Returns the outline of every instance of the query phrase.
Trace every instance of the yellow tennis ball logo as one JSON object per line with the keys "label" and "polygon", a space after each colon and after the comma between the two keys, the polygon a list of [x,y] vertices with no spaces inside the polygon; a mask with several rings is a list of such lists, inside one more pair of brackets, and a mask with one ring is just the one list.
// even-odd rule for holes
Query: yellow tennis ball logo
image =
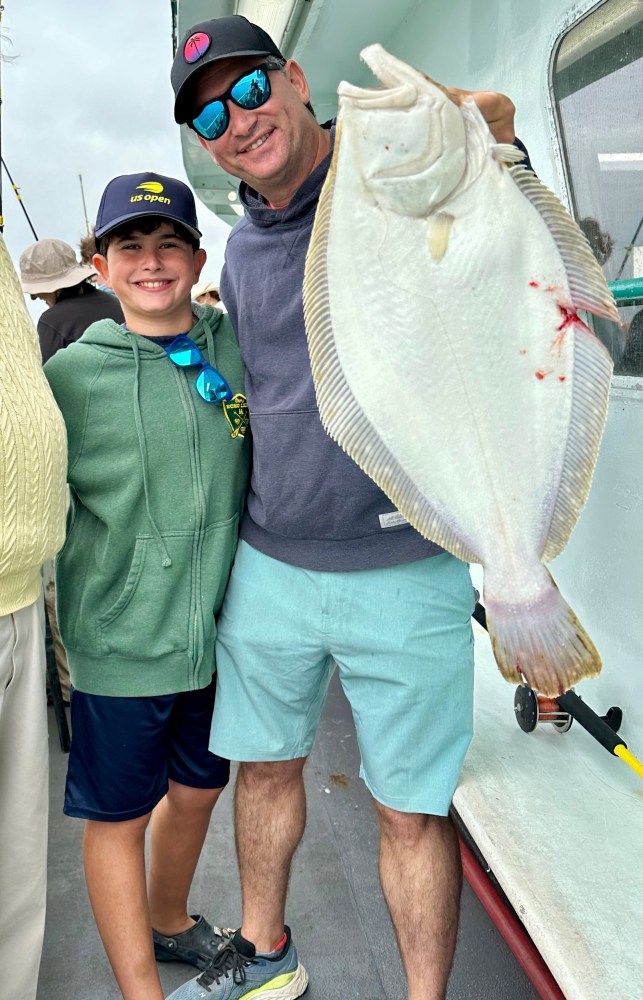
{"label": "yellow tennis ball logo", "polygon": [[145,192],[145,194],[135,194],[130,198],[130,202],[134,203],[142,201],[170,205],[172,199],[162,196],[163,186],[160,182],[149,181],[138,185],[136,191],[140,190]]}

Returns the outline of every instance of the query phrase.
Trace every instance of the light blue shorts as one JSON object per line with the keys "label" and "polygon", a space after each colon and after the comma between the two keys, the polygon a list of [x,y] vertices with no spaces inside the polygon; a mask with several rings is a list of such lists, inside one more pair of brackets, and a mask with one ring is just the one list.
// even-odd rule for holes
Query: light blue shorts
{"label": "light blue shorts", "polygon": [[353,713],[362,760],[361,775],[373,796],[387,807],[402,811],[446,816],[473,731],[473,642],[470,618],[476,601],[466,564],[447,554],[389,568],[337,573],[306,570],[272,559],[241,541],[219,620],[216,654],[218,675],[210,748],[216,755],[238,761],[277,761],[307,756],[311,750],[335,663]]}

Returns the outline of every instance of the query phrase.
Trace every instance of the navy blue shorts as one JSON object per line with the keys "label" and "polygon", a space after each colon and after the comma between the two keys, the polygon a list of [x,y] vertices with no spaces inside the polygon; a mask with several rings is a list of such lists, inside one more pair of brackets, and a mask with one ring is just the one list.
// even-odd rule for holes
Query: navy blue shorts
{"label": "navy blue shorts", "polygon": [[169,779],[189,787],[211,789],[224,787],[229,779],[229,761],[210,752],[208,746],[216,685],[214,680],[206,689],[154,697],[114,697],[94,695],[72,690],[71,697],[72,738],[65,792],[64,811],[67,815],[91,820],[120,822],[136,818],[149,813],[167,793]]}

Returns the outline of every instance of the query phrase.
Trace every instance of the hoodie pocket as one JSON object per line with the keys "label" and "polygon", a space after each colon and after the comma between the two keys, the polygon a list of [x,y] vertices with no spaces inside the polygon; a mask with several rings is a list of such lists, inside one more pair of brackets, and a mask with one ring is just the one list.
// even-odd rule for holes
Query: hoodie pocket
{"label": "hoodie pocket", "polygon": [[157,543],[151,536],[137,536],[129,570],[123,589],[115,602],[97,621],[97,644],[101,653],[145,660],[189,649],[191,633],[191,569],[194,545],[194,532],[161,535],[171,560],[171,566],[163,567]]}

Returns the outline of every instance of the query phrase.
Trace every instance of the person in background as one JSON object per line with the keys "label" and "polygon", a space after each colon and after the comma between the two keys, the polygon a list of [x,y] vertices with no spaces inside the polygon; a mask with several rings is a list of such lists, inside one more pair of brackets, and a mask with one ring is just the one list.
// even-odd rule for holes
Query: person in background
{"label": "person in background", "polygon": [[[96,923],[124,1000],[163,1000],[156,962],[178,960],[203,969],[224,939],[202,914],[188,914],[188,895],[213,808],[229,778],[229,761],[208,752],[208,738],[214,700],[216,621],[236,548],[238,520],[244,505],[249,463],[243,365],[229,318],[211,307],[192,304],[190,294],[204,264],[193,196],[188,187],[174,178],[145,173],[115,177],[106,187],[97,215],[95,268],[113,288],[125,312],[125,324],[107,318],[92,324],[79,341],[54,355],[44,369],[68,428],[71,511],[67,540],[56,565],[57,613],[70,667],[72,740],[65,793],[64,813],[85,820],[84,855],[86,881]],[[145,835],[153,812],[149,877],[145,865]],[[151,203],[136,194],[150,187],[165,194]]]}
{"label": "person in background", "polygon": [[[210,749],[241,762],[236,790],[236,835],[244,905],[242,926],[205,972],[174,992],[171,1000],[238,1000],[255,995],[290,1000],[303,994],[308,980],[284,920],[290,863],[304,830],[306,812],[303,767],[311,749],[335,663],[355,718],[364,779],[373,797],[380,825],[380,876],[404,963],[410,1000],[443,1000],[457,933],[461,875],[457,834],[447,815],[473,726],[473,643],[470,618],[476,601],[467,566],[422,537],[394,510],[391,502],[324,431],[317,408],[302,309],[304,265],[320,192],[329,170],[336,122],[318,123],[310,104],[310,90],[301,66],[283,56],[268,33],[242,16],[234,15],[194,24],[179,44],[171,72],[177,123],[187,123],[219,167],[242,180],[240,196],[245,212],[228,239],[220,289],[247,364],[246,387],[252,417],[253,473],[238,551],[219,622],[217,646],[218,683]],[[481,91],[472,95],[498,142],[514,142],[514,105],[503,95]],[[344,981],[346,997],[359,992],[349,970],[336,967],[328,954],[329,973]],[[464,92],[450,92],[457,104]]]}
{"label": "person in background", "polygon": [[640,309],[634,316],[629,326],[624,353],[617,370],[617,374],[643,377],[643,309]]}
{"label": "person in background", "polygon": [[[90,280],[97,273],[94,267],[78,263],[73,248],[63,241],[55,239],[42,239],[28,246],[20,256],[20,268],[23,291],[33,299],[42,299],[48,307],[38,320],[37,328],[43,364],[53,357],[57,351],[76,341],[94,321],[110,317],[120,323],[124,320],[122,310],[116,298],[96,289]],[[70,697],[70,682],[66,655],[57,624],[53,564],[47,563],[44,570],[45,580],[45,603],[52,637],[57,670],[64,702],[68,704]]]}
{"label": "person in background", "polygon": [[[93,269],[93,259],[97,251],[96,246],[94,227],[88,234],[81,237],[79,244],[79,248],[81,263]],[[109,294],[114,295],[113,289],[103,281],[96,271],[89,277],[89,281],[98,289]]]}
{"label": "person in background", "polygon": [[8,1000],[35,1000],[45,924],[49,761],[45,688],[44,616],[42,602],[41,565],[61,548],[65,532],[66,437],[64,423],[42,371],[36,332],[25,306],[18,279],[3,240],[0,235],[0,458],[0,981],[0,995]]}
{"label": "person in background", "polygon": [[78,263],[73,247],[61,240],[55,239],[42,239],[28,246],[20,256],[20,272],[23,291],[35,299],[42,299],[48,307],[38,320],[37,329],[40,342],[43,364],[53,357],[57,351],[78,340],[90,324],[106,317],[123,323],[123,312],[115,297],[100,291],[88,280],[96,273],[95,269]]}
{"label": "person in background", "polygon": [[192,290],[192,299],[202,304],[209,304],[217,308],[222,308],[222,305],[218,287],[214,282],[208,281],[203,281],[196,284]]}

